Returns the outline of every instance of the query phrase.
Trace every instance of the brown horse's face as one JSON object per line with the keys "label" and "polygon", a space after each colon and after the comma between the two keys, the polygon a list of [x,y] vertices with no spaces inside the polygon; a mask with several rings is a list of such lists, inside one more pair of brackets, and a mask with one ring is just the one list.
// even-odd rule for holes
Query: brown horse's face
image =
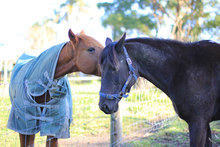
{"label": "brown horse's face", "polygon": [[74,59],[75,65],[78,71],[80,71],[86,74],[91,74],[99,76],[101,76],[100,68],[99,63],[99,57],[104,47],[96,40],[93,38],[89,36],[88,36],[83,32],[77,35],[73,34],[72,31],[69,31],[69,34],[70,42],[73,48],[74,52]]}

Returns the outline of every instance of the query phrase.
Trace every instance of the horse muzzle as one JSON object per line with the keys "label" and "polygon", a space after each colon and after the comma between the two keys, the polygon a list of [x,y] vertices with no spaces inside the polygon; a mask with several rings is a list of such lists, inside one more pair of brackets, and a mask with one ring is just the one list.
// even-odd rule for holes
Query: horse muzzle
{"label": "horse muzzle", "polygon": [[109,105],[104,104],[103,106],[99,106],[102,111],[106,114],[110,114],[114,113],[118,111],[118,107],[115,109],[111,109],[107,106]]}
{"label": "horse muzzle", "polygon": [[[101,110],[106,114],[110,114],[114,113],[118,111],[118,103],[113,102],[115,101],[111,101],[103,102],[104,101],[100,100],[99,105],[100,110]],[[101,97],[100,97],[100,99],[103,99]],[[107,103],[108,102],[110,103]]]}

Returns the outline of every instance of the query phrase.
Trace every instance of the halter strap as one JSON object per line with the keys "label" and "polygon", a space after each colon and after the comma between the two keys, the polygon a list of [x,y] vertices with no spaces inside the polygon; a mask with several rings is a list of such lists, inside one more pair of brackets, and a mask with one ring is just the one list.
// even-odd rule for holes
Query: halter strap
{"label": "halter strap", "polygon": [[128,85],[132,79],[133,78],[134,78],[136,82],[138,78],[134,71],[135,71],[135,69],[132,65],[132,62],[125,47],[123,45],[123,49],[126,57],[126,61],[129,69],[129,74],[128,78],[125,83],[122,89],[119,93],[120,94],[107,94],[100,92],[99,91],[99,95],[107,99],[115,99],[120,100],[120,96],[121,97],[127,98],[129,94],[130,90],[126,95],[126,89]]}

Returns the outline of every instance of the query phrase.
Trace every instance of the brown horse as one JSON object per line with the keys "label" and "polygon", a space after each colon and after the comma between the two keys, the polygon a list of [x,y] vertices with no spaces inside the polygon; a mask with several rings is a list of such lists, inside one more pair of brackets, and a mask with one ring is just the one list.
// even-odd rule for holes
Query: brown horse
{"label": "brown horse", "polygon": [[[103,47],[98,41],[93,38],[86,35],[83,31],[79,34],[74,34],[70,29],[68,33],[68,34],[70,41],[65,44],[60,53],[58,58],[57,65],[55,70],[54,79],[58,79],[69,73],[76,72],[80,71],[86,74],[90,74],[100,76],[100,70],[98,62],[99,56],[101,53],[103,49]],[[23,147],[29,146],[33,146],[34,144],[35,134],[33,135],[19,134],[20,138],[20,145]],[[50,101],[52,98],[51,99],[48,91],[42,95],[34,98],[35,101],[40,104]],[[47,136],[46,146],[58,146],[58,139],[53,136]],[[42,112],[42,107],[41,110]]]}

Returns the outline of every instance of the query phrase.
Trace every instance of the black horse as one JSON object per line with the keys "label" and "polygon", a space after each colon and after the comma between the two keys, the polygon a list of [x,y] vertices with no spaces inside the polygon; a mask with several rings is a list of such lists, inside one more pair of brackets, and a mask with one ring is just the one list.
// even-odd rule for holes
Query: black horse
{"label": "black horse", "polygon": [[188,123],[190,135],[190,147],[208,147],[212,146],[210,139],[211,139],[211,132],[209,124],[212,121],[220,119],[220,44],[207,40],[189,43],[185,43],[172,40],[145,38],[137,38],[125,40],[125,33],[118,42],[113,42],[108,37],[106,40],[106,46],[103,51],[100,60],[102,75],[99,108],[107,114],[115,113],[118,109],[118,103],[122,97],[127,97],[131,87],[132,87],[139,76],[143,77],[151,82],[169,96],[176,112],[180,117]]}

